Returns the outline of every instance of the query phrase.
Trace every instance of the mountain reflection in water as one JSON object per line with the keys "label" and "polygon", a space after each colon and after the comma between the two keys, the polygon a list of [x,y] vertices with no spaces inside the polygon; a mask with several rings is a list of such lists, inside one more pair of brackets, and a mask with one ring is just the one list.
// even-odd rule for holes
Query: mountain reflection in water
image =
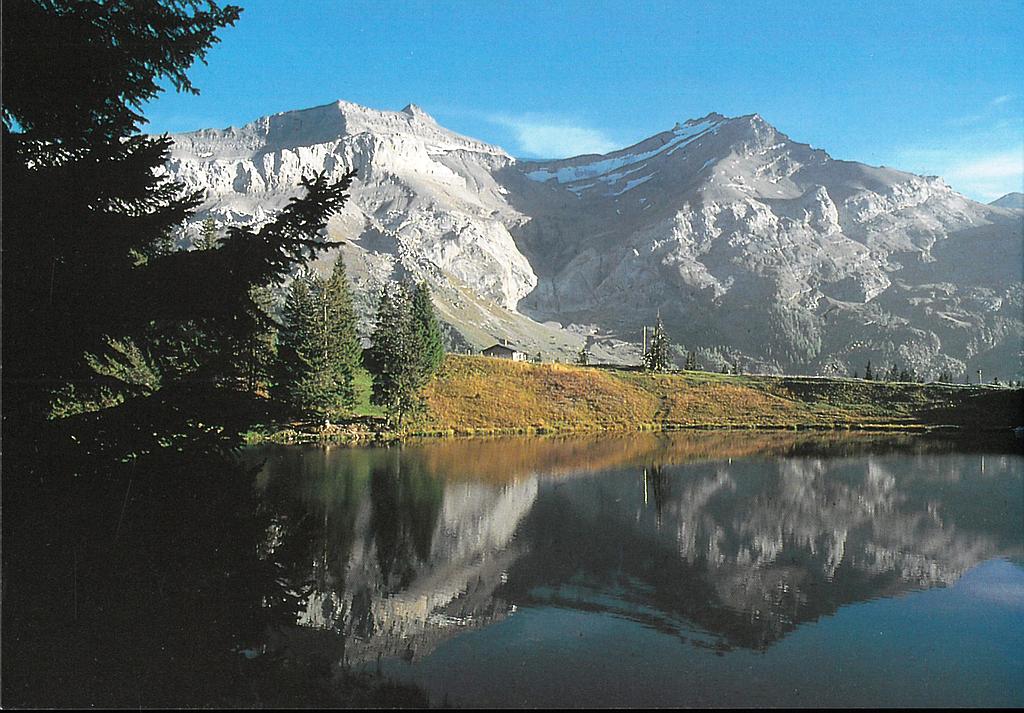
{"label": "mountain reflection in water", "polygon": [[504,620],[523,606],[607,613],[714,651],[767,650],[802,624],[836,612],[844,605],[957,582],[971,567],[994,558],[1020,559],[1024,551],[1021,456],[963,452],[951,444],[917,439],[734,433],[683,433],[560,439],[517,438],[442,442],[381,449],[266,447],[252,451],[266,462],[258,479],[273,517],[266,545],[268,553],[296,564],[288,576],[302,601],[290,644],[330,648],[338,663],[359,664],[394,657],[416,662],[453,637]]}

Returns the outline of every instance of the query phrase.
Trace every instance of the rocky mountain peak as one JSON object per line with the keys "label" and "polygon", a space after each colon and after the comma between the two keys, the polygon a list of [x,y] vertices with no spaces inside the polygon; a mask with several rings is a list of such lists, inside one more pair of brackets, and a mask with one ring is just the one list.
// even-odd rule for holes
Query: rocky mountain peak
{"label": "rocky mountain peak", "polygon": [[380,111],[342,101],[266,117],[241,127],[176,135],[167,171],[191,189],[206,190],[208,198],[195,219],[214,218],[219,224],[266,220],[295,194],[302,175],[358,169],[350,203],[329,225],[368,315],[382,281],[410,276],[428,281],[455,345],[484,347],[503,337],[549,359],[574,357],[586,338],[596,361],[636,363],[643,327],[660,313],[673,343],[697,353],[701,365],[715,370],[739,363],[750,372],[849,373],[867,363],[899,363],[929,376],[945,369],[956,375],[979,369],[1001,379],[1024,373],[1019,356],[1024,345],[1024,247],[1021,211],[1002,205],[984,206],[959,195],[940,180],[828,157],[824,151],[796,142],[755,114],[732,118],[713,112],[614,152],[549,161],[518,161],[500,148],[448,131],[413,103],[398,111]]}
{"label": "rocky mountain peak", "polygon": [[683,127],[690,127],[705,123],[718,123],[729,119],[723,115],[716,112],[711,112],[703,117],[690,119],[681,124],[677,123],[675,129],[677,130]]}
{"label": "rocky mountain peak", "polygon": [[434,123],[437,121],[419,106],[413,103],[409,103],[400,111],[403,113],[411,117]]}

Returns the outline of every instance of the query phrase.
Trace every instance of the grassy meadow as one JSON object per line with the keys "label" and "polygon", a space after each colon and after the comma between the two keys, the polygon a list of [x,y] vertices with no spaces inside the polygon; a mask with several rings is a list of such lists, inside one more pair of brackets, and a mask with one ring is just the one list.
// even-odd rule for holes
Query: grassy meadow
{"label": "grassy meadow", "polygon": [[697,428],[847,428],[911,429],[940,426],[978,426],[984,428],[1004,428],[1019,424],[1023,397],[1020,390],[953,385],[875,382],[842,378],[729,375],[695,371],[664,373],[558,364],[529,364],[489,358],[451,355],[426,392],[427,412],[419,425],[427,430],[448,431],[458,434],[493,433],[506,431],[537,432]]}
{"label": "grassy meadow", "polygon": [[698,371],[654,373],[637,370],[562,364],[534,364],[477,356],[450,355],[424,392],[425,410],[402,434],[386,432],[382,410],[370,404],[371,376],[363,371],[357,380],[358,402],[351,420],[322,429],[293,424],[285,429],[270,427],[250,440],[356,440],[404,435],[481,435],[687,429],[821,429],[924,430],[946,427],[970,430],[1001,430],[1024,424],[1024,390],[998,387],[884,382],[842,378],[718,374]]}

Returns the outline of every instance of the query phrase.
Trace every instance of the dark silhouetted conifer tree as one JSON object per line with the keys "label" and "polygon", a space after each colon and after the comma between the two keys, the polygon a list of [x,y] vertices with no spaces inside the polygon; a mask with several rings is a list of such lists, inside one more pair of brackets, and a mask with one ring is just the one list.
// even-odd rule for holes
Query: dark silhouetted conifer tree
{"label": "dark silhouetted conifer tree", "polygon": [[177,362],[196,366],[163,374],[162,390],[183,379],[217,386],[235,382],[224,374],[227,356],[256,329],[260,314],[250,288],[276,283],[322,248],[318,233],[329,215],[343,204],[352,173],[333,183],[323,176],[304,180],[306,196],[293,202],[261,229],[231,228],[215,250],[167,251],[168,236],[189,216],[201,199],[157,170],[166,162],[171,139],[143,135],[140,108],[160,91],[160,82],[195,93],[185,71],[217,41],[214,32],[235,22],[240,9],[213,3],[115,1],[21,1],[2,4],[4,33],[3,150],[4,261],[3,306],[5,409],[29,417],[46,415],[52,391],[67,383],[118,388],[116,381],[91,369],[84,355],[120,358],[110,345],[131,338],[146,356],[159,362],[164,346],[181,343],[182,334],[203,334],[205,344]]}
{"label": "dark silhouetted conifer tree", "polygon": [[315,311],[316,301],[313,292],[313,281],[310,276],[302,275],[294,279],[289,287],[283,310],[283,325],[278,338],[278,359],[275,390],[276,396],[300,408],[308,407],[316,400],[310,392],[309,376],[318,370],[315,345],[316,337]]}
{"label": "dark silhouetted conifer tree", "polygon": [[[124,704],[122,672],[147,661],[146,684],[130,702],[144,707],[202,706],[202,690],[218,701],[242,701],[237,651],[257,645],[268,628],[294,614],[294,593],[274,584],[284,573],[260,552],[270,522],[252,487],[253,469],[235,458],[240,437],[267,404],[240,392],[234,377],[239,346],[255,332],[260,304],[252,289],[277,283],[324,247],[320,235],[329,216],[343,205],[350,175],[308,177],[296,192],[304,195],[259,229],[232,228],[215,250],[173,251],[172,241],[201,199],[165,177],[171,139],[143,135],[141,109],[164,85],[195,93],[185,71],[216,41],[214,33],[235,22],[240,9],[200,0],[10,0],[2,3],[2,49],[3,333],[4,703],[14,707],[70,707]],[[93,403],[96,412],[46,421],[54,391],[70,383],[79,393],[104,388],[112,399]],[[68,685],[52,686],[51,670],[69,673]],[[112,630],[124,633],[114,647],[99,645]],[[73,618],[49,616],[73,606]],[[35,651],[47,651],[47,665],[40,666]],[[8,642],[19,641],[19,648],[9,657]]]}

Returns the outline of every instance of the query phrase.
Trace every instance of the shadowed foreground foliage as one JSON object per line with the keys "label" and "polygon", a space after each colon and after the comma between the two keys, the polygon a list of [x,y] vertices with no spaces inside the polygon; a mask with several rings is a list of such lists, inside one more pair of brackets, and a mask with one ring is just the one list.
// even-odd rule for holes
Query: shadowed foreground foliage
{"label": "shadowed foreground foliage", "polygon": [[[236,457],[242,434],[252,422],[284,418],[265,401],[252,396],[254,343],[267,328],[259,290],[280,281],[327,246],[321,236],[328,218],[343,206],[354,172],[304,177],[295,199],[260,228],[237,226],[203,250],[174,250],[174,234],[203,198],[165,176],[171,139],[144,135],[141,107],[167,84],[194,93],[186,73],[239,17],[240,8],[199,0],[10,0],[3,3],[3,574],[2,701],[6,707],[198,707],[421,702],[414,692],[347,675],[318,659],[294,659],[267,644],[275,628],[295,622],[297,595],[304,585],[291,562],[267,549],[268,528],[278,517],[256,496],[252,472]],[[52,421],[47,419],[58,396],[106,408]]]}

